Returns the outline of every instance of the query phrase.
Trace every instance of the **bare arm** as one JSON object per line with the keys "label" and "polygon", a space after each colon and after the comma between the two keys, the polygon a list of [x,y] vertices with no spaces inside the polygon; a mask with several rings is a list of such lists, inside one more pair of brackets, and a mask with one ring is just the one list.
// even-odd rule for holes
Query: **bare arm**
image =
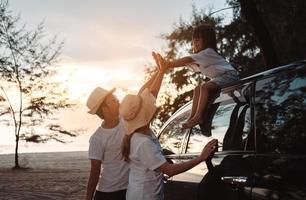
{"label": "bare arm", "polygon": [[195,61],[189,56],[184,57],[182,58],[176,59],[172,61],[167,60],[164,58],[159,54],[158,53],[158,57],[156,59],[157,61],[156,62],[158,63],[166,69],[172,68],[181,67],[185,66],[189,64],[193,64]]}
{"label": "bare arm", "polygon": [[185,57],[171,61],[167,61],[165,62],[169,62],[169,68],[173,68],[185,66],[189,64],[195,63],[194,62],[194,61],[190,56],[186,56],[188,57]]}
{"label": "bare arm", "polygon": [[87,186],[86,200],[92,200],[93,198],[94,193],[96,189],[97,184],[99,180],[100,173],[101,167],[101,161],[99,160],[91,160],[91,167],[90,174]]}
{"label": "bare arm", "polygon": [[150,88],[149,89],[152,94],[153,94],[156,98],[158,94],[160,89],[161,85],[164,75],[164,71],[160,70],[159,70]]}
{"label": "bare arm", "polygon": [[157,66],[157,72],[155,72],[151,78],[142,86],[138,93],[139,94],[146,88],[148,88],[151,93],[152,93],[156,98],[159,92],[164,75],[166,68],[165,68],[166,66],[159,62],[158,61],[159,53],[158,55],[154,52],[152,52],[152,55],[156,62]]}
{"label": "bare arm", "polygon": [[203,161],[205,161],[215,150],[217,144],[217,140],[211,140],[203,149],[201,154],[196,158],[193,159],[189,161],[176,164],[171,164],[167,162],[162,165],[158,168],[158,170],[165,174],[166,174],[171,177],[172,176],[179,174],[188,170],[194,167]]}
{"label": "bare arm", "polygon": [[167,162],[160,166],[158,169],[160,171],[164,174],[166,174],[170,177],[181,173],[186,171],[194,167],[200,163],[202,162],[199,158],[199,157],[196,158],[189,161],[176,164],[171,164]]}
{"label": "bare arm", "polygon": [[152,76],[141,88],[138,93],[139,94],[141,94],[144,89],[147,88],[151,87],[152,84],[157,76],[158,72],[159,71],[155,72]]}

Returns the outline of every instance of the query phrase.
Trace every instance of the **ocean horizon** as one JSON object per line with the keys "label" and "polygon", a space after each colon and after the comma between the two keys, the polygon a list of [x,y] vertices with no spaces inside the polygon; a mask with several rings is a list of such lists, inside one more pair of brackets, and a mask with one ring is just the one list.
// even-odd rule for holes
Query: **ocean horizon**
{"label": "ocean horizon", "polygon": [[[84,151],[88,151],[88,142],[85,144],[67,143],[50,143],[46,142],[48,143],[23,143],[19,144],[19,148],[18,153],[35,153],[54,152],[65,152]],[[9,154],[14,154],[15,152],[15,144],[2,145],[1,143],[0,148],[0,155]]]}

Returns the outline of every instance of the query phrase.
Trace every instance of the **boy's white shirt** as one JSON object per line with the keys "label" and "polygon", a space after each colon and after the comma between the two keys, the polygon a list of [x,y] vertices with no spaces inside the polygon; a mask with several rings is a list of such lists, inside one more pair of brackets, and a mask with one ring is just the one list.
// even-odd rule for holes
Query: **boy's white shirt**
{"label": "boy's white shirt", "polygon": [[100,126],[91,137],[89,141],[90,145],[89,144],[88,159],[102,160],[101,176],[97,186],[97,190],[104,192],[112,192],[122,190],[127,188],[128,180],[128,176],[129,168],[128,163],[122,160],[121,147],[122,140],[125,134],[125,129],[123,119],[119,119],[119,124],[115,127],[111,129],[106,129]]}
{"label": "boy's white shirt", "polygon": [[160,172],[154,171],[163,164],[167,162],[162,153],[160,145],[158,140],[152,132],[152,136],[142,134],[135,132],[131,139],[130,162],[130,166],[129,183],[127,191],[127,200],[144,200],[142,199],[150,200],[163,199],[163,174]]}

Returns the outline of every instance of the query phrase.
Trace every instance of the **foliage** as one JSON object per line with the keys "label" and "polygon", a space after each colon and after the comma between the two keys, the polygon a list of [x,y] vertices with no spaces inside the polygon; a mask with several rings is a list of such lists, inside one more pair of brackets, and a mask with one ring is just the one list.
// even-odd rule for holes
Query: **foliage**
{"label": "foliage", "polygon": [[[257,43],[253,33],[243,18],[239,14],[239,4],[237,7],[237,2],[230,2],[229,5],[235,8],[233,14],[233,18],[232,22],[226,25],[223,24],[224,17],[216,15],[217,12],[207,11],[199,11],[193,6],[193,13],[190,21],[185,21],[181,19],[175,24],[172,32],[168,34],[163,34],[162,36],[168,43],[168,48],[163,52],[168,59],[174,59],[191,53],[192,47],[191,49],[192,31],[193,27],[204,22],[209,23],[215,26],[217,37],[217,44],[219,53],[223,56],[237,68],[240,73],[241,77],[261,71],[265,68],[263,59],[260,48]],[[160,101],[161,105],[158,109],[155,120],[153,122],[153,129],[158,130],[167,119],[180,107],[192,99],[192,91],[195,86],[203,81],[207,81],[197,73],[192,72],[187,68],[179,68],[181,69],[176,69],[166,75],[165,81],[161,90]]]}
{"label": "foliage", "polygon": [[305,33],[306,35],[306,0],[300,0],[285,1],[271,0],[267,1],[263,0],[231,0],[230,3],[235,3],[239,2],[241,10],[241,15],[249,25],[256,36],[258,43],[261,47],[268,68],[270,68],[290,63],[299,60],[305,59],[306,52],[305,48],[306,42]]}
{"label": "foliage", "polygon": [[[61,108],[68,108],[73,105],[67,97],[67,91],[61,87],[61,84],[54,81],[54,76],[56,71],[54,67],[63,46],[63,42],[57,42],[56,36],[50,41],[45,40],[44,23],[39,24],[35,30],[27,31],[25,25],[20,26],[20,16],[14,16],[8,9],[8,1],[0,1],[0,70],[1,78],[0,82],[1,90],[1,99],[0,103],[1,109],[1,123],[14,126],[16,141],[15,156],[15,167],[19,169],[18,156],[18,144],[20,139],[33,142],[43,142],[49,139],[54,139],[58,141],[62,141],[61,137],[58,133],[69,134],[74,137],[77,134],[63,131],[57,124],[56,119],[50,119],[50,116],[57,110]],[[49,132],[45,134],[36,134],[35,127],[44,127],[49,128]]]}

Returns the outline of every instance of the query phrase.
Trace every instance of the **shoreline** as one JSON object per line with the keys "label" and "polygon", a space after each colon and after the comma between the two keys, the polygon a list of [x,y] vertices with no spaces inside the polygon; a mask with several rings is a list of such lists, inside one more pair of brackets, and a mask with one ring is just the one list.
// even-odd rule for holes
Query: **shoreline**
{"label": "shoreline", "polygon": [[[84,167],[89,160],[87,158],[87,151],[63,151],[59,152],[39,152],[23,153],[19,153],[19,163],[21,167],[40,168],[71,168],[73,169],[79,167]],[[8,168],[10,164],[11,166],[12,168],[14,164],[14,162],[15,154],[0,154],[0,168]]]}
{"label": "shoreline", "polygon": [[[24,152],[18,153],[18,155],[31,154],[47,154],[52,153],[50,154],[55,153],[79,153],[77,152],[81,153],[88,152],[84,150],[76,150],[78,151],[73,150],[69,150],[67,151],[49,151],[33,152],[35,151],[31,152]],[[0,157],[2,156],[6,156],[15,155],[15,153],[0,153]]]}
{"label": "shoreline", "polygon": [[[43,153],[62,152],[85,151],[88,151],[88,147],[89,143],[83,143],[85,144],[77,143],[63,143],[65,144],[59,143],[21,143],[19,146],[19,154],[30,153]],[[0,155],[3,155],[14,154],[15,150],[15,145],[13,144],[10,144],[6,145],[0,145]]]}

